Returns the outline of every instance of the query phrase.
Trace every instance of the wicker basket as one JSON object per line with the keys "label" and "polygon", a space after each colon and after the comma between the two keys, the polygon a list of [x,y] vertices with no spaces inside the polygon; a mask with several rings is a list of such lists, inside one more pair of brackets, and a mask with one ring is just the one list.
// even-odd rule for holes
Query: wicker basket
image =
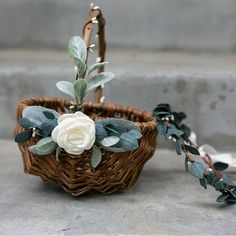
{"label": "wicker basket", "polygon": [[[84,107],[84,112],[94,120],[111,117],[126,119],[134,122],[141,128],[142,136],[139,148],[131,152],[115,153],[102,149],[102,161],[95,170],[91,165],[91,150],[85,151],[82,155],[76,156],[62,151],[57,161],[55,157],[55,153],[42,157],[32,153],[28,149],[29,146],[36,144],[39,139],[38,137],[32,138],[25,143],[19,145],[22,155],[25,173],[36,175],[41,177],[43,181],[53,183],[59,185],[66,191],[75,196],[78,196],[94,190],[103,193],[111,193],[120,190],[128,189],[134,185],[144,165],[152,156],[155,150],[157,132],[155,119],[151,113],[128,107],[114,104],[105,103],[100,103],[100,99],[102,95],[102,88],[100,87],[95,90],[95,102],[85,102]],[[60,113],[65,113],[65,107],[70,106],[70,101],[64,99],[44,98],[31,98],[19,103],[17,110],[17,120],[22,117],[22,113],[25,107],[34,105],[38,105],[53,109]],[[99,28],[98,32],[99,36],[99,56],[103,62],[104,60],[106,45],[104,35],[104,28],[105,22],[100,9],[91,11],[88,20],[84,28],[84,39],[88,47],[94,23],[89,19],[96,17],[99,23]],[[18,125],[17,125],[14,132],[16,134],[24,130]],[[99,73],[105,69],[100,68]]]}

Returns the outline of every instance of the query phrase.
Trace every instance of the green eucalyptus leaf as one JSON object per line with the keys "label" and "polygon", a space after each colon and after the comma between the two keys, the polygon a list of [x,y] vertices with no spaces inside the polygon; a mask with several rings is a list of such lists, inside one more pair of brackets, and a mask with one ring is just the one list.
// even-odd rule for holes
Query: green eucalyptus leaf
{"label": "green eucalyptus leaf", "polygon": [[27,129],[31,127],[32,125],[31,121],[27,118],[22,118],[18,120],[18,124],[22,127]]}
{"label": "green eucalyptus leaf", "polygon": [[128,151],[121,147],[102,147],[105,149],[112,152],[116,152],[120,153],[121,152],[126,152]]}
{"label": "green eucalyptus leaf", "polygon": [[128,131],[129,134],[133,135],[136,139],[140,139],[142,136],[141,132],[135,129],[133,130]]}
{"label": "green eucalyptus leaf", "polygon": [[223,190],[224,188],[224,184],[223,180],[219,180],[215,182],[214,186],[217,191]]}
{"label": "green eucalyptus leaf", "polygon": [[207,188],[207,182],[205,178],[200,178],[199,181],[201,186],[205,188],[206,190]]}
{"label": "green eucalyptus leaf", "polygon": [[200,155],[200,154],[197,148],[194,147],[189,145],[182,145],[182,149],[183,147],[184,149],[192,154],[196,155]]}
{"label": "green eucalyptus leaf", "polygon": [[74,86],[71,82],[65,81],[58,81],[56,84],[57,88],[62,92],[68,95],[74,99],[76,95],[74,90]]}
{"label": "green eucalyptus leaf", "polygon": [[158,121],[157,123],[158,133],[161,135],[166,135],[167,130],[165,125],[163,121]]}
{"label": "green eucalyptus leaf", "polygon": [[59,113],[58,113],[54,110],[40,106],[27,106],[23,111],[23,115],[22,113],[23,118],[25,118],[29,119],[32,124],[32,127],[38,128],[40,129],[42,124],[51,119],[49,119],[45,116],[44,112],[46,111],[51,113],[55,116],[55,120],[57,120],[60,115]]}
{"label": "green eucalyptus leaf", "polygon": [[87,90],[89,91],[108,82],[112,80],[115,76],[112,72],[103,72],[101,73],[100,73],[96,75],[88,80],[88,85]]}
{"label": "green eucalyptus leaf", "polygon": [[42,124],[39,131],[39,135],[42,137],[46,137],[50,135],[55,127],[57,126],[57,121],[55,120],[48,120],[43,123]]}
{"label": "green eucalyptus leaf", "polygon": [[167,130],[167,134],[170,135],[177,135],[175,136],[179,137],[184,133],[182,131],[175,128],[170,128]]}
{"label": "green eucalyptus leaf", "polygon": [[227,199],[229,195],[228,192],[226,195],[225,193],[221,195],[215,200],[218,202],[225,202],[226,198]]}
{"label": "green eucalyptus leaf", "polygon": [[203,164],[199,162],[192,162],[191,167],[190,165],[190,169],[189,171],[194,177],[202,179],[204,176],[204,170],[205,168]]}
{"label": "green eucalyptus leaf", "polygon": [[54,151],[55,151],[57,147],[57,143],[54,142],[51,137],[45,137],[47,138],[40,139],[37,144],[30,147],[29,148],[30,151],[38,155],[46,155],[50,154]]}
{"label": "green eucalyptus leaf", "polygon": [[132,151],[138,148],[139,146],[137,139],[132,135],[128,133],[123,133],[122,135],[121,133],[120,139],[120,143],[121,147],[128,151]]}
{"label": "green eucalyptus leaf", "polygon": [[27,130],[16,134],[15,138],[15,142],[19,143],[23,143],[27,141],[32,137],[32,132],[33,134],[32,130]]}
{"label": "green eucalyptus leaf", "polygon": [[96,134],[96,141],[100,142],[101,140],[108,136],[108,134],[106,130],[102,125],[103,124],[99,123],[95,122]]}
{"label": "green eucalyptus leaf", "polygon": [[179,155],[183,154],[182,153],[182,148],[181,143],[179,139],[177,139],[176,142],[176,153]]}
{"label": "green eucalyptus leaf", "polygon": [[68,47],[69,55],[74,59],[79,59],[83,62],[85,62],[87,57],[87,49],[86,45],[84,41],[81,37],[77,36],[75,36],[71,38],[68,43]]}
{"label": "green eucalyptus leaf", "polygon": [[227,163],[219,162],[215,162],[213,165],[217,171],[222,171],[228,168],[229,165]]}
{"label": "green eucalyptus leaf", "polygon": [[75,95],[80,98],[81,102],[83,100],[86,94],[87,90],[87,83],[85,79],[79,79],[74,82],[74,87]]}
{"label": "green eucalyptus leaf", "polygon": [[101,150],[95,145],[93,145],[92,150],[92,156],[91,163],[93,168],[96,168],[99,164],[101,162],[102,156]]}
{"label": "green eucalyptus leaf", "polygon": [[109,137],[105,137],[102,141],[101,139],[101,144],[105,147],[110,147],[116,144],[120,141],[120,138],[116,136],[107,136]]}
{"label": "green eucalyptus leaf", "polygon": [[99,62],[101,63],[96,63],[91,66],[88,70],[88,75],[92,73],[100,67],[101,67],[108,63],[109,62]]}
{"label": "green eucalyptus leaf", "polygon": [[47,118],[52,120],[55,119],[55,115],[51,112],[47,111],[43,111],[43,113],[46,117]]}
{"label": "green eucalyptus leaf", "polygon": [[106,118],[108,119],[103,119],[96,122],[96,124],[99,124],[103,126],[106,131],[107,131],[109,136],[119,136],[123,133],[129,132],[131,130],[136,130],[140,132],[141,132],[140,127],[133,122],[122,119],[112,118]]}
{"label": "green eucalyptus leaf", "polygon": [[59,161],[59,157],[61,152],[61,148],[58,146],[56,149],[56,160]]}

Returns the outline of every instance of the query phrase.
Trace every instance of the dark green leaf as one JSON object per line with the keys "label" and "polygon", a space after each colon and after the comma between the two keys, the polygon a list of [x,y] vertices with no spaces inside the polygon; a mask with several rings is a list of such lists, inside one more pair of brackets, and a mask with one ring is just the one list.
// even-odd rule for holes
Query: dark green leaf
{"label": "dark green leaf", "polygon": [[32,125],[31,121],[27,118],[22,118],[18,120],[18,124],[22,127],[27,129],[31,127]]}
{"label": "dark green leaf", "polygon": [[191,133],[191,130],[187,125],[183,124],[180,126],[181,129],[184,133],[187,138],[189,138]]}
{"label": "dark green leaf", "polygon": [[216,170],[218,171],[222,171],[228,168],[229,165],[225,163],[221,162],[216,162],[213,164]]}
{"label": "dark green leaf", "polygon": [[45,137],[47,138],[40,139],[37,144],[30,147],[29,148],[30,151],[38,155],[46,155],[50,154],[54,151],[56,150],[57,146],[57,144],[53,141],[51,137]]}
{"label": "dark green leaf", "polygon": [[200,155],[200,154],[197,148],[194,147],[189,145],[182,145],[182,149],[183,147],[184,149],[192,154],[196,155]]}
{"label": "dark green leaf", "polygon": [[203,164],[199,162],[192,162],[191,166],[190,167],[190,171],[189,171],[194,177],[202,179],[204,176],[204,170],[205,168]]}
{"label": "dark green leaf", "polygon": [[215,182],[214,186],[217,191],[223,190],[224,188],[224,182],[221,180],[219,180]]}
{"label": "dark green leaf", "polygon": [[55,115],[51,112],[47,111],[43,111],[43,113],[46,117],[46,118],[54,120],[52,119],[55,119]]}
{"label": "dark green leaf", "polygon": [[101,162],[102,154],[100,149],[95,145],[93,145],[92,152],[92,156],[91,163],[93,168],[96,168],[99,164]]}
{"label": "dark green leaf", "polygon": [[100,73],[96,75],[88,80],[88,84],[87,91],[89,91],[108,82],[112,80],[115,76],[112,72],[103,72],[101,73]]}
{"label": "dark green leaf", "polygon": [[139,146],[137,139],[132,135],[128,133],[123,133],[122,135],[121,133],[120,139],[120,143],[122,147],[123,148],[128,151],[132,151],[138,148]]}
{"label": "dark green leaf", "polygon": [[183,154],[182,153],[182,148],[180,140],[177,139],[176,142],[176,153],[179,155]]}
{"label": "dark green leaf", "polygon": [[15,142],[19,143],[23,143],[27,141],[32,137],[32,132],[33,134],[32,130],[27,130],[22,132],[21,132],[17,134],[16,134],[15,138]]}
{"label": "dark green leaf", "polygon": [[228,192],[227,194],[223,194],[219,196],[216,200],[218,202],[225,202],[225,201],[229,195]]}
{"label": "dark green leaf", "polygon": [[109,137],[105,137],[102,141],[101,139],[101,144],[105,147],[110,147],[116,144],[120,141],[120,138],[116,136],[107,136]]}
{"label": "dark green leaf", "polygon": [[57,121],[55,120],[48,120],[44,122],[41,126],[39,131],[39,135],[42,137],[46,137],[50,135],[51,134],[53,129],[57,126]]}
{"label": "dark green leaf", "polygon": [[185,159],[185,171],[189,173],[189,167],[190,161],[189,163],[187,156]]}
{"label": "dark green leaf", "polygon": [[74,84],[74,89],[76,96],[80,98],[80,100],[81,102],[84,98],[87,92],[87,83],[85,79],[79,79],[75,81]]}
{"label": "dark green leaf", "polygon": [[179,125],[181,123],[183,119],[187,118],[186,114],[182,112],[173,112],[172,115],[173,113],[175,123]]}
{"label": "dark green leaf", "polygon": [[200,178],[199,181],[201,186],[205,188],[206,190],[207,188],[207,182],[205,178]]}

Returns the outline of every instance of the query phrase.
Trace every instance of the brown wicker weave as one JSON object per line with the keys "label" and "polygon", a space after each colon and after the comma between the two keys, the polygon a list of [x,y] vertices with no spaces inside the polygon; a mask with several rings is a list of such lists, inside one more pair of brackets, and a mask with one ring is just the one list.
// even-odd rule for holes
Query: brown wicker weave
{"label": "brown wicker weave", "polygon": [[[89,102],[84,102],[85,114],[96,120],[109,117],[126,119],[134,122],[140,127],[143,136],[140,141],[140,145],[138,149],[131,152],[115,153],[102,149],[102,160],[98,167],[94,169],[91,165],[91,149],[78,156],[72,155],[62,151],[59,157],[59,161],[56,160],[55,153],[47,156],[38,156],[29,151],[28,147],[37,143],[39,137],[32,138],[25,143],[19,145],[22,155],[25,173],[31,174],[39,176],[46,182],[54,183],[60,186],[66,191],[75,196],[78,196],[89,192],[93,190],[105,193],[111,193],[119,190],[128,189],[134,185],[144,165],[151,157],[155,151],[157,130],[156,127],[156,122],[151,113],[128,107],[114,104],[105,104],[99,103],[103,89],[97,88],[95,95],[95,103]],[[70,106],[70,101],[64,99],[42,98],[32,98],[21,102],[17,108],[17,120],[21,118],[23,110],[26,106],[38,105],[53,109],[60,113],[65,113],[65,107]],[[105,49],[104,30],[104,20],[100,10],[90,10],[89,19],[97,15],[99,22],[99,56],[104,60]],[[84,31],[84,38],[88,46],[91,35],[93,23],[92,25],[90,19],[85,26]],[[24,130],[18,124],[15,129],[15,134]]]}

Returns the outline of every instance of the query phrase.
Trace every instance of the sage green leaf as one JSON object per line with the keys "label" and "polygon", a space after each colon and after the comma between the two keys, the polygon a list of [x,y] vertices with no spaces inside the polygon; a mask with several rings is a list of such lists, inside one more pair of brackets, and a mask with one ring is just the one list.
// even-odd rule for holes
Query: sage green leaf
{"label": "sage green leaf", "polygon": [[167,132],[166,127],[163,121],[160,120],[160,122],[159,120],[157,124],[158,132],[160,135],[166,135],[166,130]]}
{"label": "sage green leaf", "polygon": [[183,134],[184,134],[182,131],[175,128],[170,128],[167,130],[167,134],[170,135],[176,135],[178,137],[182,135]]}
{"label": "sage green leaf", "polygon": [[23,143],[27,141],[32,137],[32,132],[33,134],[32,130],[27,130],[22,132],[21,132],[17,134],[16,134],[15,138],[15,142],[19,143]]}
{"label": "sage green leaf", "polygon": [[105,66],[103,65],[108,64],[108,62],[99,62],[101,63],[96,63],[91,66],[88,70],[88,75],[95,71],[96,70],[100,67]]}
{"label": "sage green leaf", "polygon": [[81,37],[77,36],[75,36],[71,38],[68,43],[68,47],[69,55],[74,59],[79,59],[83,62],[85,62],[87,57],[87,49],[86,45],[84,41]]}
{"label": "sage green leaf", "polygon": [[74,58],[74,62],[75,64],[78,68],[78,73],[80,77],[85,71],[87,67],[86,65],[83,61],[78,58]]}
{"label": "sage green leaf", "polygon": [[120,140],[120,144],[122,147],[123,148],[128,151],[132,151],[138,148],[139,146],[137,139],[132,135],[128,133],[123,133],[122,135],[121,133]]}
{"label": "sage green leaf", "polygon": [[182,153],[182,149],[181,146],[182,148],[180,140],[178,138],[176,141],[176,153],[179,155],[183,154]]}
{"label": "sage green leaf", "polygon": [[196,155],[200,155],[200,154],[197,148],[194,147],[189,145],[182,145],[182,149],[183,147],[184,149],[192,154]]}
{"label": "sage green leaf", "polygon": [[191,167],[190,165],[190,169],[189,171],[194,177],[202,179],[204,176],[204,170],[205,168],[203,164],[199,162],[192,162]]}
{"label": "sage green leaf", "polygon": [[18,124],[22,127],[27,129],[31,127],[32,125],[31,121],[27,118],[22,118],[18,120]]}
{"label": "sage green leaf", "polygon": [[56,84],[57,88],[62,92],[72,97],[72,98],[76,98],[75,97],[74,85],[71,82],[65,81],[58,81]]}
{"label": "sage green leaf", "polygon": [[119,147],[102,147],[105,149],[112,152],[119,152],[117,153],[122,152],[126,152],[128,151],[123,148]]}
{"label": "sage green leaf", "polygon": [[80,98],[80,101],[82,101],[86,94],[87,90],[87,83],[85,79],[79,79],[74,82],[74,87],[75,95]]}
{"label": "sage green leaf", "polygon": [[142,136],[141,132],[135,129],[134,130],[130,130],[128,133],[134,136],[136,139],[140,139]]}
{"label": "sage green leaf", "polygon": [[101,162],[102,154],[100,149],[95,145],[93,145],[92,152],[92,156],[91,163],[93,168],[96,168],[99,164]]}
{"label": "sage green leaf", "polygon": [[115,76],[112,72],[103,72],[101,73],[100,73],[96,75],[88,80],[88,86],[87,90],[89,91],[108,82],[112,80]]}
{"label": "sage green leaf", "polygon": [[58,146],[56,149],[56,160],[59,161],[59,157],[61,152],[61,148]]}
{"label": "sage green leaf", "polygon": [[109,137],[105,137],[102,141],[101,139],[101,144],[105,147],[110,147],[116,144],[120,141],[120,138],[116,136],[107,136]]}
{"label": "sage green leaf", "polygon": [[40,139],[36,145],[29,147],[29,150],[34,153],[38,155],[46,155],[50,154],[54,151],[55,151],[57,147],[57,143],[54,142],[51,137],[45,137],[47,138]]}

